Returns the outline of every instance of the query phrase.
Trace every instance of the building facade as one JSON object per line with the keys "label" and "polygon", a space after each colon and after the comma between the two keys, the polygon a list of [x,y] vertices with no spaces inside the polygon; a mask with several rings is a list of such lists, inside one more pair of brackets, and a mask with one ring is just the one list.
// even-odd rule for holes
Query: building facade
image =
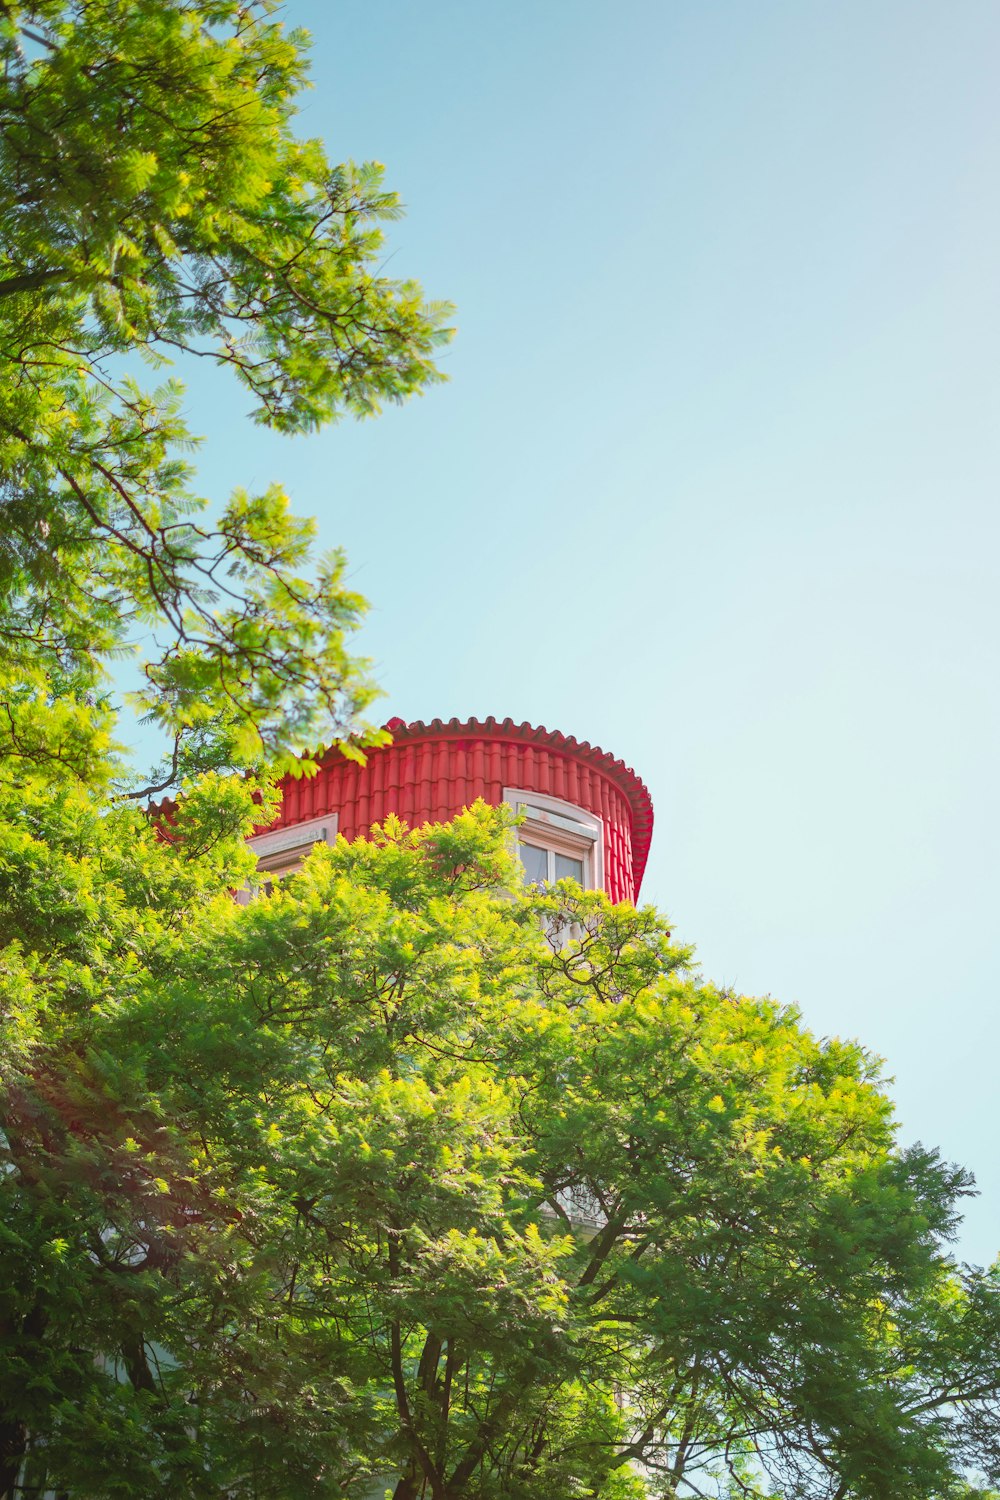
{"label": "building facade", "polygon": [[346,759],[335,750],[328,753],[314,778],[285,781],[280,817],[251,841],[263,871],[279,875],[295,868],[313,844],[343,836],[350,840],[366,837],[372,826],[394,813],[411,827],[448,820],[479,798],[496,807],[505,802],[524,817],[517,834],[527,878],[544,882],[570,876],[586,887],[604,889],[613,901],[637,901],[652,837],[653,807],[647,788],[631,768],[599,748],[556,731],[492,718],[406,723],[390,719],[391,745],[369,751],[365,766]]}

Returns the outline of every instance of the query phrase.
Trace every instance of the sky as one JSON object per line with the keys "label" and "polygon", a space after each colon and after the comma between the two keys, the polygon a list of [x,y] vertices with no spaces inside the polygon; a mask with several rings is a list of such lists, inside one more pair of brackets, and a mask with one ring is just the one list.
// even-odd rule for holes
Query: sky
{"label": "sky", "polygon": [[285,20],[312,32],[313,86],[298,117],[301,133],[323,138],[333,159],[381,160],[408,213],[389,233],[387,274],[420,279],[428,296],[455,302],[457,334],[442,363],[449,382],[376,420],[291,440],[248,426],[245,397],[221,374],[195,374],[189,417],[207,437],[198,462],[205,493],[284,482],[298,511],[317,516],[323,545],[346,548],[352,582],[372,603],[359,647],[374,660],[385,717],[513,716],[597,743],[635,768],[651,790],[657,821],[642,897],[666,910],[712,980],[795,1004],[816,1033],[857,1037],[887,1060],[905,1140],[920,1139],[973,1169],[980,1184],[957,1253],[980,1263],[1000,1250],[1000,1161],[995,1147],[1000,1019],[997,998],[1000,700],[1000,522],[996,498],[1000,456],[1000,9],[993,0],[839,0],[837,6],[791,0],[510,0],[502,9],[443,0],[379,0],[378,6],[287,0]]}

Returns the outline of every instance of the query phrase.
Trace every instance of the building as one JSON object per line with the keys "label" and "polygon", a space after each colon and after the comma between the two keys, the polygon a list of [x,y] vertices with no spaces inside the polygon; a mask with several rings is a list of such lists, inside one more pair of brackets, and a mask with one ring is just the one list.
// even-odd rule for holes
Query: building
{"label": "building", "polygon": [[529,880],[551,880],[570,876],[586,887],[603,888],[613,901],[637,901],[648,855],[653,825],[653,809],[648,790],[632,769],[603,750],[556,731],[490,718],[406,723],[397,718],[388,722],[393,744],[369,752],[366,766],[347,760],[335,749],[326,755],[315,778],[285,781],[280,818],[251,840],[262,870],[279,875],[294,869],[315,842],[331,842],[340,834],[350,840],[366,836],[372,825],[395,813],[411,827],[450,819],[479,798],[494,806],[507,803],[525,816],[519,831],[519,850]]}
{"label": "building", "polygon": [[[278,876],[294,869],[317,842],[364,838],[372,827],[393,813],[411,827],[449,820],[479,798],[496,807],[505,802],[524,817],[518,828],[519,850],[527,879],[546,881],[570,876],[584,886],[604,889],[613,901],[637,901],[651,843],[653,810],[648,790],[633,770],[603,750],[557,731],[490,718],[406,723],[390,719],[391,745],[368,752],[365,766],[349,760],[334,749],[324,756],[316,777],[285,780],[280,817],[251,840],[262,871]],[[606,1222],[597,1202],[579,1188],[559,1192],[559,1201],[578,1235],[588,1241]],[[399,1482],[399,1472],[385,1472],[359,1500],[379,1500]],[[545,1204],[539,1210],[542,1222],[555,1220],[554,1209]]]}

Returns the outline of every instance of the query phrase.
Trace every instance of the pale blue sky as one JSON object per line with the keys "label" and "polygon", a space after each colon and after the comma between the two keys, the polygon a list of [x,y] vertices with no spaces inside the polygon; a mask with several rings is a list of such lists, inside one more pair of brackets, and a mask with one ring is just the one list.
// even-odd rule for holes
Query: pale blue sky
{"label": "pale blue sky", "polygon": [[668,910],[712,978],[799,1004],[814,1030],[858,1036],[888,1058],[906,1134],[935,1144],[976,1171],[984,1196],[970,1208],[962,1253],[988,1260],[1000,1245],[1000,1169],[995,1154],[1000,713],[997,479],[1000,462],[1000,9],[994,0],[783,0],[512,0],[501,9],[442,0],[383,0],[369,6],[288,0],[286,18],[313,31],[315,88],[300,119],[303,132],[323,136],[335,158],[379,158],[410,211],[391,234],[392,270],[457,303],[458,336],[445,361],[451,383],[377,421],[291,442],[245,426],[240,395],[220,377],[200,381],[190,415],[209,436],[201,472],[212,492],[283,479],[300,511],[318,514],[324,543],[347,546],[354,581],[374,606],[362,644],[376,660],[387,716],[514,715],[590,739],[632,763],[651,787],[658,822],[643,896]]}

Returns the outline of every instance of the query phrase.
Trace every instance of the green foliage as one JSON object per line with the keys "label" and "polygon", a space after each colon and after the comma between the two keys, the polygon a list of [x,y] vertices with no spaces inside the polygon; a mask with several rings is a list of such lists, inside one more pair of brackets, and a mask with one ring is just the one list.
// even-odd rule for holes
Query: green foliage
{"label": "green foliage", "polygon": [[248,870],[241,834],[260,814],[253,782],[203,782],[180,802],[177,835],[167,842],[138,814],[76,788],[1,793],[0,915],[7,938],[3,1243],[6,1336],[0,1374],[8,1447],[29,1479],[76,1497],[183,1495],[212,1497],[435,1496],[466,1500],[739,1496],[873,1500],[958,1497],[969,1463],[997,1483],[1000,1288],[993,1273],[959,1273],[945,1252],[966,1178],[923,1150],[900,1151],[875,1062],[855,1044],[815,1041],[787,1008],[716,991],[696,978],[659,919],[565,884],[547,893],[521,886],[501,813],[480,806],[448,825],[411,832],[392,821],[369,843],[321,848],[269,898],[241,908],[226,893]]}
{"label": "green foliage", "polygon": [[[658,917],[574,888],[525,889],[502,815],[480,805],[448,825],[411,832],[392,820],[368,842],[321,849],[266,901],[234,902],[253,865],[244,838],[274,815],[273,772],[303,766],[300,749],[353,734],[371,689],[346,644],[363,604],[343,586],[342,558],[313,559],[311,524],[292,517],[283,492],[234,493],[211,525],[183,454],[191,445],[175,380],[147,392],[134,373],[181,355],[226,366],[250,393],[255,419],[292,433],[401,399],[432,381],[443,313],[376,270],[382,223],[399,211],[375,167],[330,166],[321,147],[292,133],[304,39],[283,29],[267,0],[0,0],[0,1170],[0,1500],[55,1493],[69,1500],[369,1500],[654,1500],[972,1500],[1000,1482],[1000,1290],[996,1272],[958,1270],[946,1252],[966,1178],[923,1149],[900,1150],[876,1065],[859,1046],[810,1038],[792,1011],[703,984]],[[142,705],[172,747],[155,781],[179,795],[157,824],[113,789],[125,774],[102,671],[139,638],[148,646]]]}
{"label": "green foliage", "polygon": [[[170,752],[156,779],[160,790],[198,769],[267,760],[284,770],[303,769],[296,753],[352,733],[373,738],[356,720],[373,693],[363,666],[346,648],[364,603],[344,586],[342,556],[312,557],[313,523],[292,516],[282,490],[233,494],[211,525],[184,454],[194,442],[181,416],[183,389],[175,378],[147,391],[134,380],[139,361],[160,369],[174,357],[206,359],[232,372],[249,393],[255,419],[285,432],[309,431],[345,413],[363,416],[438,379],[432,360],[447,309],[425,305],[416,286],[379,275],[382,225],[401,210],[376,166],[330,165],[320,143],[292,132],[296,98],[304,85],[304,33],[284,30],[271,0],[1,0],[0,9],[0,635],[12,681],[0,677],[0,723],[22,711],[15,687],[37,700],[54,674],[70,673],[95,689],[105,660],[141,641],[146,685],[136,701],[166,731]],[[36,714],[19,753],[64,758],[84,749],[70,725],[53,723],[50,743]]]}

